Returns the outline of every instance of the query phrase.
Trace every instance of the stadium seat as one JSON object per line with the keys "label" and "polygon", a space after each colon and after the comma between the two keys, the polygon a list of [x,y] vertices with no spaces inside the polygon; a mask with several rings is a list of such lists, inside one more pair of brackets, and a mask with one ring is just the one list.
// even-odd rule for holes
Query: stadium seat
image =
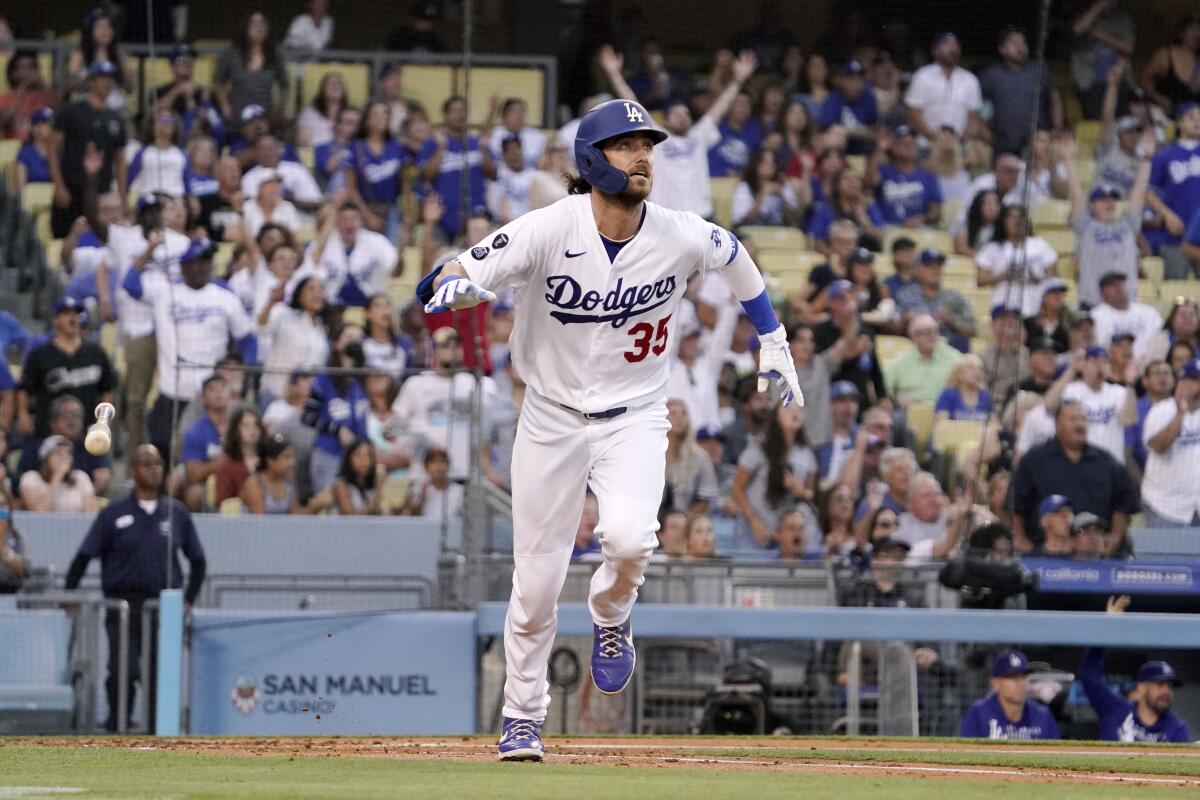
{"label": "stadium seat", "polygon": [[1030,215],[1030,219],[1035,231],[1040,232],[1043,228],[1050,227],[1059,228],[1066,227],[1068,223],[1070,204],[1068,200],[1048,199],[1040,202],[1033,209]]}
{"label": "stadium seat", "polygon": [[6,644],[0,648],[0,715],[6,719],[6,732],[23,732],[26,725],[40,733],[48,729],[62,730],[70,726],[74,707],[74,693],[70,680],[69,644],[70,626],[65,613],[61,611],[0,611],[0,640]]}
{"label": "stadium seat", "polygon": [[1076,249],[1076,237],[1073,230],[1064,228],[1058,229],[1049,229],[1036,232],[1038,236],[1047,241],[1056,251],[1060,256],[1074,254]]}
{"label": "stadium seat", "polygon": [[806,238],[804,233],[797,228],[785,226],[744,226],[739,228],[739,235],[750,239],[758,251],[768,250],[800,251],[806,249]]}
{"label": "stadium seat", "polygon": [[862,155],[847,155],[845,158],[845,163],[861,176],[865,175],[866,163],[866,157]]}
{"label": "stadium seat", "polygon": [[1059,277],[1064,279],[1073,281],[1077,279],[1078,273],[1076,256],[1072,255],[1061,255],[1056,263],[1056,269]]}
{"label": "stadium seat", "polygon": [[[520,98],[527,103],[527,124],[538,128],[547,123],[544,105],[545,77],[541,69],[532,68],[494,67],[473,67],[470,77],[470,90],[468,98],[472,125],[481,125],[487,117],[492,96],[501,101],[510,97]],[[466,84],[462,69],[456,69],[454,85],[461,90]],[[405,86],[409,85],[405,70]]]}
{"label": "stadium seat", "polygon": [[53,185],[48,183],[30,183],[23,188],[21,199],[23,208],[29,215],[33,216],[45,211],[49,211],[53,201]]}
{"label": "stadium seat", "polygon": [[876,336],[875,343],[876,354],[882,367],[909,350],[914,346],[912,341],[905,336],[885,335]]}
{"label": "stadium seat", "polygon": [[[143,82],[138,88],[141,95],[141,85],[152,91],[158,87],[168,84],[173,80],[170,61],[167,57],[141,58],[142,73],[135,79]],[[211,86],[216,64],[216,58],[211,55],[201,55],[195,59],[193,69],[193,80],[197,85]]]}
{"label": "stadium seat", "polygon": [[731,207],[733,190],[739,178],[733,177],[724,177],[722,178],[711,178],[710,183],[715,216],[717,223],[726,228],[732,227]]}
{"label": "stadium seat", "polygon": [[785,275],[802,275],[806,279],[812,268],[826,260],[824,256],[812,251],[806,251],[760,250],[755,259],[761,268],[778,277]]}
{"label": "stadium seat", "polygon": [[943,269],[943,275],[949,275],[954,274],[976,276],[977,268],[974,259],[968,256],[947,254],[946,264]]}
{"label": "stadium seat", "polygon": [[19,151],[23,143],[19,140],[13,139],[0,140],[0,166],[5,166],[14,162]]}
{"label": "stadium seat", "polygon": [[942,420],[934,423],[932,438],[932,447],[936,451],[951,455],[955,453],[961,447],[976,444],[980,441],[983,431],[983,423],[978,421],[952,420]]}
{"label": "stadium seat", "polygon": [[58,269],[63,266],[61,263],[61,255],[63,240],[59,239],[54,239],[44,245],[46,258],[46,263],[50,269]]}
{"label": "stadium seat", "polygon": [[941,212],[939,227],[943,229],[949,229],[960,212],[963,204],[963,200],[952,200],[943,202]]}
{"label": "stadium seat", "polygon": [[906,414],[908,427],[912,430],[916,438],[917,452],[922,451],[931,439],[935,417],[934,406],[928,403],[913,403],[908,408]]}
{"label": "stadium seat", "polygon": [[342,318],[345,325],[351,325],[361,327],[365,326],[365,308],[358,306],[348,306],[344,309]]}
{"label": "stadium seat", "polygon": [[244,505],[240,498],[234,497],[225,499],[220,505],[219,510],[220,515],[234,516],[241,515],[244,511]]}
{"label": "stadium seat", "polygon": [[1200,298],[1200,280],[1164,280],[1158,286],[1159,290],[1158,305],[1164,316],[1168,314],[1175,304],[1177,298],[1183,297],[1195,300]]}
{"label": "stadium seat", "polygon": [[299,160],[304,166],[311,171],[314,169],[315,159],[314,148],[310,146],[296,147]]}
{"label": "stadium seat", "polygon": [[943,275],[942,282],[945,288],[960,292],[968,291],[977,287],[977,280],[976,275],[972,272],[971,274],[953,273]]}
{"label": "stadium seat", "polygon": [[362,107],[370,97],[371,68],[369,64],[348,62],[314,62],[303,65],[299,90],[299,102],[301,109],[310,104],[317,91],[318,86],[325,75],[335,72],[340,74],[346,86],[347,95],[352,106]]}
{"label": "stadium seat", "polygon": [[1153,256],[1142,258],[1139,263],[1140,269],[1146,280],[1154,284],[1158,284],[1163,281],[1164,267],[1164,263],[1161,257]]}
{"label": "stadium seat", "polygon": [[1094,184],[1096,171],[1096,161],[1089,159],[1077,161],[1077,172],[1081,185],[1086,188],[1090,187]]}
{"label": "stadium seat", "polygon": [[454,68],[450,66],[413,64],[403,66],[403,76],[404,96],[419,103],[426,108],[431,119],[438,119],[441,106],[446,99],[455,93]]}
{"label": "stadium seat", "polygon": [[920,228],[912,229],[895,226],[888,226],[885,230],[883,252],[890,252],[891,245],[897,238],[906,237],[916,242],[918,249],[931,248],[936,248],[945,253],[953,253],[953,240],[947,231],[931,228]]}
{"label": "stadium seat", "polygon": [[381,486],[380,508],[383,513],[398,513],[406,505],[410,483],[410,478],[390,477]]}
{"label": "stadium seat", "polygon": [[1078,146],[1078,153],[1093,153],[1101,135],[1102,124],[1098,120],[1079,120],[1074,127],[1074,137]]}

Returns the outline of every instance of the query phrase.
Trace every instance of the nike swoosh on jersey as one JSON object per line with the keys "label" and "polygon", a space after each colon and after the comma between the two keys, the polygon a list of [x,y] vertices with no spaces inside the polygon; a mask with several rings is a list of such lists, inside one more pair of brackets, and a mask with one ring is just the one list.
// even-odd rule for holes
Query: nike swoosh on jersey
{"label": "nike swoosh on jersey", "polygon": [[582,251],[577,253],[573,253],[567,249],[564,254],[566,258],[571,259],[569,258],[574,258],[579,257],[586,254],[586,251]]}

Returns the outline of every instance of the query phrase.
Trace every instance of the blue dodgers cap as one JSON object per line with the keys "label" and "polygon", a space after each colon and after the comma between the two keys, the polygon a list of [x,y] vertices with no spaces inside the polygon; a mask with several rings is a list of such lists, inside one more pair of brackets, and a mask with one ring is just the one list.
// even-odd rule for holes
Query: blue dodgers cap
{"label": "blue dodgers cap", "polygon": [[862,75],[865,73],[865,69],[861,63],[854,59],[852,59],[843,64],[838,73],[843,76]]}
{"label": "blue dodgers cap", "polygon": [[1136,682],[1170,683],[1175,686],[1181,686],[1182,682],[1171,665],[1167,662],[1162,660],[1151,660],[1142,664],[1138,671],[1136,678]]}
{"label": "blue dodgers cap", "polygon": [[1115,344],[1124,340],[1133,341],[1137,338],[1134,333],[1129,331],[1118,331],[1111,336],[1110,344]]}
{"label": "blue dodgers cap", "polygon": [[1177,120],[1193,110],[1200,109],[1200,103],[1193,101],[1186,101],[1177,105],[1175,109],[1175,119]]}
{"label": "blue dodgers cap", "polygon": [[64,295],[56,300],[52,309],[52,315],[57,315],[61,313],[68,312],[80,313],[84,311],[84,307],[82,303],[74,297]]}
{"label": "blue dodgers cap", "polygon": [[1183,379],[1200,380],[1200,359],[1192,359],[1184,363],[1179,370],[1177,377]]}
{"label": "blue dodgers cap", "polygon": [[1066,496],[1059,494],[1053,494],[1044,498],[1039,505],[1038,510],[1039,517],[1056,512],[1065,507],[1073,509],[1074,507],[1072,501]]}
{"label": "blue dodgers cap", "polygon": [[180,256],[179,261],[181,265],[210,257],[213,251],[213,247],[211,241],[205,237],[201,237],[192,241],[188,248]]}
{"label": "blue dodgers cap", "polygon": [[846,380],[841,380],[832,384],[830,392],[831,401],[835,401],[847,398],[859,399],[860,397],[857,387],[853,382]]}
{"label": "blue dodgers cap", "polygon": [[1021,316],[1021,309],[1001,303],[992,306],[990,314],[993,320],[1005,315]]}
{"label": "blue dodgers cap", "polygon": [[837,279],[830,283],[826,290],[828,299],[836,299],[844,296],[850,293],[853,288],[853,284],[849,281],[845,279]]}
{"label": "blue dodgers cap", "polygon": [[117,67],[112,62],[105,60],[99,60],[93,62],[88,68],[87,74],[89,78],[98,76],[109,77],[115,77],[118,73]]}
{"label": "blue dodgers cap", "polygon": [[1092,358],[1102,358],[1107,359],[1108,356],[1107,351],[1104,347],[1097,345],[1090,345],[1085,350],[1085,358],[1091,359]]}
{"label": "blue dodgers cap", "polygon": [[704,426],[698,429],[696,433],[696,437],[697,441],[712,440],[724,441],[724,435],[719,428]]}
{"label": "blue dodgers cap", "polygon": [[957,41],[957,37],[955,33],[947,31],[936,34],[933,40],[932,47],[936,48],[946,41],[951,40]]}
{"label": "blue dodgers cap", "polygon": [[195,52],[191,45],[184,43],[178,43],[170,51],[169,59],[172,63],[184,59],[195,59]]}
{"label": "blue dodgers cap", "polygon": [[947,259],[944,253],[937,248],[930,247],[921,251],[918,257],[918,264],[922,266],[931,265],[943,265]]}
{"label": "blue dodgers cap", "polygon": [[1007,650],[998,654],[993,663],[992,676],[997,678],[1008,677],[1018,674],[1024,675],[1030,672],[1029,661],[1023,652],[1015,650]]}
{"label": "blue dodgers cap", "polygon": [[240,117],[242,123],[246,123],[255,119],[266,116],[266,111],[263,106],[256,104],[251,104],[244,107],[241,112]]}
{"label": "blue dodgers cap", "polygon": [[49,107],[42,107],[35,112],[31,118],[31,124],[37,124],[51,122],[54,117],[53,109]]}
{"label": "blue dodgers cap", "polygon": [[1091,191],[1089,195],[1089,202],[1106,198],[1110,198],[1118,201],[1123,199],[1124,195],[1120,188],[1106,183],[1098,183]]}

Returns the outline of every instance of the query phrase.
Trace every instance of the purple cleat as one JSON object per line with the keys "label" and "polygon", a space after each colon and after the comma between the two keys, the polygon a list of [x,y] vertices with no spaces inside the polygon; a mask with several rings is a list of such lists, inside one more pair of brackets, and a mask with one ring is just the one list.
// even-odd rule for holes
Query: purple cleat
{"label": "purple cleat", "polygon": [[503,730],[498,746],[499,759],[503,761],[529,761],[540,762],[544,755],[544,747],[540,734],[541,724],[531,720],[504,717],[503,722]]}
{"label": "purple cleat", "polygon": [[591,662],[591,672],[594,684],[601,693],[611,695],[619,693],[625,689],[633,674],[636,661],[636,653],[632,640],[631,623],[627,622],[621,625],[610,627],[594,626],[594,638]]}

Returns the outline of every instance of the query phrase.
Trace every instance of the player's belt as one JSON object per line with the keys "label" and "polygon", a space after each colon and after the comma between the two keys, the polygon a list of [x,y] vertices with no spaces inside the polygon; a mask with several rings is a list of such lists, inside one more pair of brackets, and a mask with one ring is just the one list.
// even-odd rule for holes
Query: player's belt
{"label": "player's belt", "polygon": [[614,418],[626,413],[629,407],[618,407],[603,411],[590,413],[582,411],[561,403],[556,403],[561,408],[581,416],[585,419],[590,420],[606,420]]}

